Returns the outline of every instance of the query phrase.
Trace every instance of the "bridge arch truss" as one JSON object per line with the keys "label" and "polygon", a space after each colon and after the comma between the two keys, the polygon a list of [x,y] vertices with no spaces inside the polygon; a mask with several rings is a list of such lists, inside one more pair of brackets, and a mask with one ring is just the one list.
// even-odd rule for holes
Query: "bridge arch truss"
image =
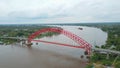
{"label": "bridge arch truss", "polygon": [[87,42],[80,37],[66,30],[64,30],[61,28],[57,28],[53,27],[55,28],[44,28],[37,31],[32,34],[28,37],[28,43],[32,43],[30,42],[37,36],[43,33],[48,32],[55,32],[60,33],[66,36],[71,39],[75,42],[79,44],[79,46],[73,46],[67,45],[68,47],[81,48],[86,50],[89,55],[91,52],[91,50],[92,46]]}

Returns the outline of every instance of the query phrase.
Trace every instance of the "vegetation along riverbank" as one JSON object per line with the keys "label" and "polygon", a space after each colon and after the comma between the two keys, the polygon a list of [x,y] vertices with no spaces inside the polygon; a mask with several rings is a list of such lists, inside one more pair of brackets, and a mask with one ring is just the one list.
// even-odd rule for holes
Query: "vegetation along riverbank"
{"label": "vegetation along riverbank", "polygon": [[[0,25],[0,37],[19,37],[28,38],[28,36],[35,32],[36,31],[37,31],[43,28],[48,28],[51,26],[39,25]],[[47,32],[45,33],[40,35],[36,38],[40,38],[48,36],[58,35],[60,33],[51,32]],[[18,40],[12,39],[0,39],[0,41],[6,44],[11,44],[16,42]]]}

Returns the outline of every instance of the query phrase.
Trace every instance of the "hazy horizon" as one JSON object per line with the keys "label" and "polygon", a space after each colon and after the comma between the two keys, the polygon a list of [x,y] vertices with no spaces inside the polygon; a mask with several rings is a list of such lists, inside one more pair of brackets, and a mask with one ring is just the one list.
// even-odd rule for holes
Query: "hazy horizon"
{"label": "hazy horizon", "polygon": [[62,25],[66,24],[70,25],[71,24],[75,25],[73,24],[120,24],[120,22],[82,22],[80,23],[12,23],[8,24],[4,23],[6,24],[2,23],[2,24],[0,22],[0,25],[28,25],[28,24],[33,25],[38,25],[36,24],[41,25],[55,25],[59,24],[57,25],[62,24],[60,25],[64,24]]}

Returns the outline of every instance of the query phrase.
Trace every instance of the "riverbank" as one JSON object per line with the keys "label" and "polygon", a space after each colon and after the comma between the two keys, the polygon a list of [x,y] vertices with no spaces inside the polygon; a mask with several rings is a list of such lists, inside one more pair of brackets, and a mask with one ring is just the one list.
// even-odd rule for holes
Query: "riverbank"
{"label": "riverbank", "polygon": [[[97,48],[109,49],[113,50],[120,51],[120,26],[119,28],[120,24],[120,23],[116,23],[118,24],[99,24],[91,25],[89,26],[93,26],[99,28],[100,28],[104,31],[108,33],[108,37],[105,45],[103,45],[100,47],[97,46]],[[112,66],[116,68],[120,68],[120,56],[119,56],[115,54],[111,54],[109,55],[109,59],[106,59],[106,55],[103,54],[93,53],[95,55],[91,56],[90,62],[91,60],[91,64],[86,68],[92,68],[90,66],[94,65],[92,64],[94,63],[98,63],[105,66]]]}

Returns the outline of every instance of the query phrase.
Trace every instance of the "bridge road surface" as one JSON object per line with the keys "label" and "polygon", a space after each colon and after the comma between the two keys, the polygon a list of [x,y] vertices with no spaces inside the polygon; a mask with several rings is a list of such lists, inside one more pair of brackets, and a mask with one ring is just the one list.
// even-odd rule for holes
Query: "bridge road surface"
{"label": "bridge road surface", "polygon": [[[107,49],[96,48],[92,48],[92,50],[103,52],[107,52],[115,54],[119,54],[120,56],[120,51],[116,51]],[[7,38],[14,39],[22,39],[20,40],[24,39],[22,40],[28,40],[28,38],[15,37],[0,37],[0,38],[4,38],[9,39]],[[33,41],[34,41],[34,40],[33,39]]]}

